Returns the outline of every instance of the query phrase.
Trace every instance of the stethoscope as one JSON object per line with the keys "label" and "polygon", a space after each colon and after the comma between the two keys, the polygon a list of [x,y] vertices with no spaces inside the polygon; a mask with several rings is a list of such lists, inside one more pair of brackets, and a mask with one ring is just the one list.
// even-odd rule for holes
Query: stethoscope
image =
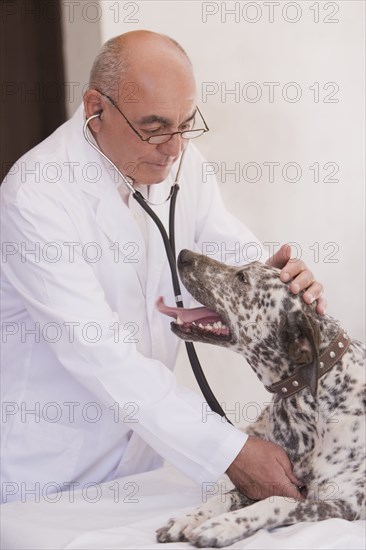
{"label": "stethoscope", "polygon": [[[149,205],[156,206],[156,204],[151,202],[147,199],[138,191],[134,188],[132,179],[123,175],[114,162],[109,159],[95,143],[91,139],[88,134],[90,121],[99,117],[101,113],[97,113],[86,119],[83,128],[83,133],[86,140],[115,170],[134,198],[146,212],[156,224],[162,237],[171,273],[173,288],[177,307],[184,307],[181,292],[176,263],[175,236],[175,209],[177,196],[179,189],[179,180],[183,161],[188,145],[182,152],[175,179],[168,196],[162,204],[170,200],[169,217],[169,237],[164,226],[159,218]],[[223,417],[230,423],[212,391],[204,374],[195,350],[193,343],[185,341],[186,349],[192,369],[198,384],[211,410]]]}

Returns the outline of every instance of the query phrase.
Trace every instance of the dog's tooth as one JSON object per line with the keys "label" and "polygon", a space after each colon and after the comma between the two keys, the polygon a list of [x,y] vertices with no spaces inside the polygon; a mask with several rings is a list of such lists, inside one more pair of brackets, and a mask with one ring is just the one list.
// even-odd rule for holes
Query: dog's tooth
{"label": "dog's tooth", "polygon": [[192,324],[192,325],[197,326],[196,324],[197,323],[193,321]]}
{"label": "dog's tooth", "polygon": [[175,324],[182,325],[184,324],[182,320],[178,317],[177,317],[175,322],[177,323]]}
{"label": "dog's tooth", "polygon": [[215,329],[219,329],[220,327],[219,323],[215,322],[213,325],[213,326]]}
{"label": "dog's tooth", "polygon": [[222,327],[222,322],[221,321],[217,321],[219,322],[215,323],[216,327],[221,329]]}
{"label": "dog's tooth", "polygon": [[199,323],[198,327],[202,329],[204,328],[204,325],[201,323]]}

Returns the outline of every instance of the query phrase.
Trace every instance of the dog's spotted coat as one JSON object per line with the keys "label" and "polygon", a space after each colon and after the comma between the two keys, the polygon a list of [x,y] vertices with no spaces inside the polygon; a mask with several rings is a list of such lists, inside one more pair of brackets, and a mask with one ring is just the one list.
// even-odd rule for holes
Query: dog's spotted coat
{"label": "dog's spotted coat", "polygon": [[172,323],[172,330],[183,339],[218,344],[229,348],[243,355],[266,387],[286,378],[300,369],[301,376],[309,382],[309,386],[286,400],[275,396],[270,407],[264,411],[259,420],[247,430],[248,434],[259,436],[281,445],[286,451],[294,466],[294,474],[306,483],[306,500],[272,497],[258,501],[250,500],[235,489],[227,494],[225,499],[214,497],[194,512],[182,518],[173,519],[157,532],[159,542],[188,541],[200,547],[219,547],[226,546],[251,535],[261,528],[272,528],[304,521],[317,521],[335,517],[353,520],[365,518],[365,378],[364,345],[353,340],[346,352],[331,370],[316,382],[317,359],[337,335],[340,327],[332,317],[316,315],[314,306],[307,306],[301,297],[291,293],[287,285],[279,280],[279,270],[255,262],[241,268],[227,266],[207,257],[183,250],[179,258],[178,266],[183,283],[196,300],[220,314],[231,333],[218,335],[193,325],[189,326]]}

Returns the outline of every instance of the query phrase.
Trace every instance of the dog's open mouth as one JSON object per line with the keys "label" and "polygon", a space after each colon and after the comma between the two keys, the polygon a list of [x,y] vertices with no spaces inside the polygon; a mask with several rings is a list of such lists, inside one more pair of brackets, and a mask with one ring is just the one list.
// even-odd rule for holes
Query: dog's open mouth
{"label": "dog's open mouth", "polygon": [[216,312],[206,307],[188,308],[182,308],[166,306],[162,297],[157,300],[157,309],[162,313],[176,319],[171,324],[173,332],[185,339],[189,339],[189,335],[197,338],[202,337],[214,340],[230,340],[230,330],[224,319]]}

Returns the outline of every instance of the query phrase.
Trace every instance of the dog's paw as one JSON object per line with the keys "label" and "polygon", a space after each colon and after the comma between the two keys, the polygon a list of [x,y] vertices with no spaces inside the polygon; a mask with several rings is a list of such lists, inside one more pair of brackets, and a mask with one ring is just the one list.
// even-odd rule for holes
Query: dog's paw
{"label": "dog's paw", "polygon": [[203,548],[209,547],[218,548],[225,547],[245,538],[249,534],[244,530],[242,525],[233,523],[227,518],[223,517],[215,521],[210,520],[205,522],[190,532],[187,538],[190,543],[198,547]]}
{"label": "dog's paw", "polygon": [[156,537],[158,542],[162,543],[183,541],[182,530],[177,529],[177,521],[173,519],[170,519],[167,525],[160,528],[156,530]]}
{"label": "dog's paw", "polygon": [[160,528],[156,531],[157,540],[162,543],[167,542],[183,542],[187,541],[193,529],[195,529],[204,519],[197,515],[187,515],[181,518],[170,519],[167,525]]}

